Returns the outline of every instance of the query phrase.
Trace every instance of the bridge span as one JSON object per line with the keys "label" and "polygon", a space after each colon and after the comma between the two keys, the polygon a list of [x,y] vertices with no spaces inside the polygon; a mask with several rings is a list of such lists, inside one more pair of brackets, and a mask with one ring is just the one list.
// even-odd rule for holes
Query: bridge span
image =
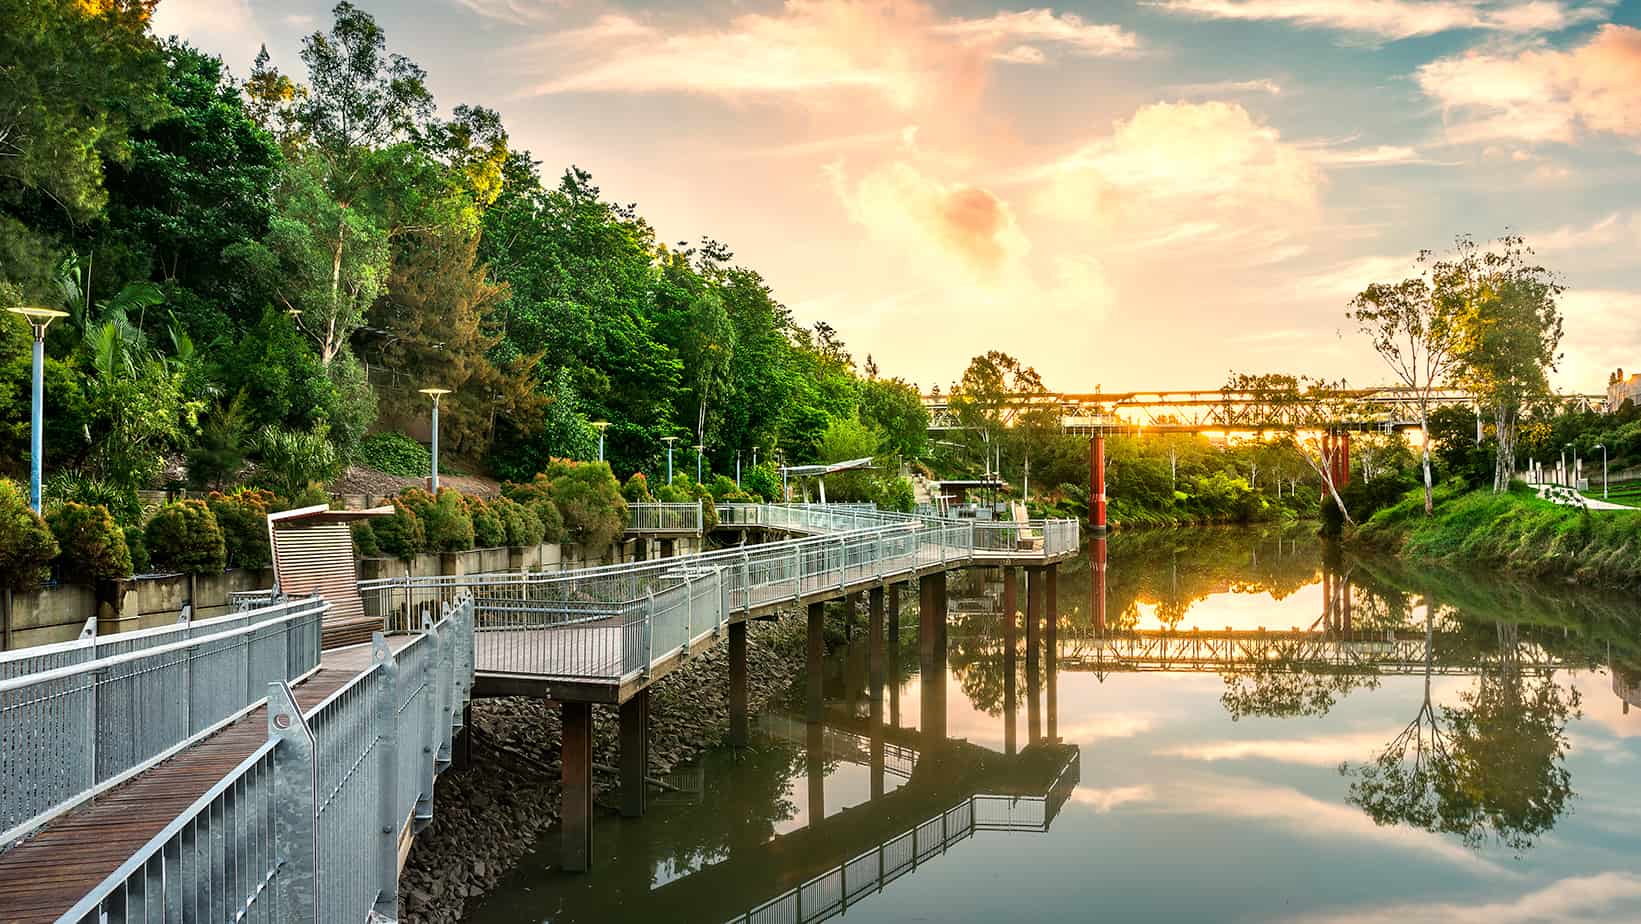
{"label": "bridge span", "polygon": [[275,601],[216,620],[0,654],[0,921],[112,922],[163,919],[328,922],[395,918],[398,874],[413,837],[432,817],[435,776],[463,758],[467,707],[473,696],[527,695],[552,699],[562,709],[563,867],[585,870],[591,858],[592,705],[602,702],[620,707],[623,814],[644,812],[649,686],[696,654],[728,638],[732,740],[747,740],[746,622],[807,610],[809,683],[819,685],[824,603],[866,593],[875,648],[872,673],[882,687],[885,638],[898,636],[900,591],[917,581],[921,646],[944,651],[946,571],[981,566],[1025,567],[1036,590],[1080,545],[1076,521],[989,523],[906,516],[858,508],[724,505],[724,522],[765,540],[714,552],[557,573],[476,575],[363,582],[331,593],[345,597],[350,621],[361,611],[380,624],[372,643],[324,650],[322,639],[337,601],[318,596]]}

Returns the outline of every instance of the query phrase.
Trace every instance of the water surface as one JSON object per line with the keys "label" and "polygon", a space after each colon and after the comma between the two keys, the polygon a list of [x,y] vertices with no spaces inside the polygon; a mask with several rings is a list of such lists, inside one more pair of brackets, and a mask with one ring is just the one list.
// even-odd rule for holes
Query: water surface
{"label": "water surface", "polygon": [[601,819],[594,832],[595,871],[573,876],[552,869],[553,837],[469,916],[483,922],[703,921],[816,922],[841,912],[860,921],[1540,921],[1641,921],[1641,608],[1621,597],[1511,583],[1494,574],[1419,570],[1330,551],[1301,531],[1201,530],[1120,536],[1060,569],[1054,657],[1030,663],[1022,629],[1010,656],[1000,618],[1000,573],[979,570],[951,576],[946,652],[921,653],[912,630],[889,658],[889,681],[878,700],[871,697],[863,637],[827,660],[825,723],[806,724],[801,675],[786,703],[759,719],[755,747],[715,751],[671,778],[674,786],[642,820]]}

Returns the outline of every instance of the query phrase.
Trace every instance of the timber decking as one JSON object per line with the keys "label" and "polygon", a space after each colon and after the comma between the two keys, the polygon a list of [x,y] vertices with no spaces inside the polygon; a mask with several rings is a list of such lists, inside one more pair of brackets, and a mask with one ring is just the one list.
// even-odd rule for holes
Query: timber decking
{"label": "timber decking", "polygon": [[[260,707],[200,742],[52,822],[0,856],[0,924],[46,924],[54,921],[104,880],[268,739],[266,708]],[[320,669],[292,689],[298,703],[305,711],[317,705],[370,664],[371,649],[369,645],[326,651]],[[395,649],[409,643],[412,636],[392,638]]]}

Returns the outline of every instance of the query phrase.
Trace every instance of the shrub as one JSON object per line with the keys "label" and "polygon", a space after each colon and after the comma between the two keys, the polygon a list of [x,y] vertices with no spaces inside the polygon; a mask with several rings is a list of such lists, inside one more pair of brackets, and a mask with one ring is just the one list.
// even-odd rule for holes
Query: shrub
{"label": "shrub", "polygon": [[61,469],[47,478],[45,485],[45,500],[48,509],[62,503],[73,502],[88,506],[103,506],[122,525],[141,525],[143,511],[134,489],[124,488],[96,477]]}
{"label": "shrub", "polygon": [[425,477],[430,473],[431,459],[429,450],[417,442],[402,434],[394,432],[381,432],[368,437],[360,443],[357,457],[362,463],[385,473],[406,477]]}
{"label": "shrub", "polygon": [[323,428],[307,431],[289,430],[271,425],[263,428],[258,434],[254,448],[259,458],[257,481],[287,497],[296,497],[315,483],[327,483],[342,472],[342,459]]}
{"label": "shrub", "polygon": [[126,543],[124,533],[106,507],[69,502],[60,506],[50,514],[47,521],[61,550],[57,561],[61,580],[79,583],[91,583],[101,580],[114,580],[129,577],[133,572],[131,555]]}
{"label": "shrub", "polygon": [[472,495],[462,495],[462,504],[472,522],[474,546],[480,548],[493,548],[507,545],[506,527],[502,518],[493,505],[483,498]]}
{"label": "shrub", "polygon": [[911,513],[915,507],[915,493],[911,480],[901,477],[875,479],[873,486],[873,499],[879,508],[888,511]]}
{"label": "shrub", "polygon": [[350,527],[355,552],[358,557],[367,558],[380,557],[382,551],[377,541],[374,530],[368,521],[360,520],[352,523]]}
{"label": "shrub", "polygon": [[473,548],[474,536],[473,523],[466,510],[459,492],[450,488],[441,488],[436,498],[421,488],[410,488],[401,492],[400,498],[415,514],[424,529],[424,550],[438,552],[457,552]]}
{"label": "shrub", "polygon": [[391,516],[375,518],[371,525],[371,530],[379,551],[404,561],[409,561],[426,548],[425,532],[421,521],[410,507],[397,498],[393,502],[394,512]]}
{"label": "shrub", "polygon": [[621,492],[621,488],[606,462],[580,463],[562,461],[553,463],[544,479],[553,504],[562,515],[564,533],[569,540],[591,550],[600,551],[606,548],[624,532],[628,518],[628,505]]}
{"label": "shrub", "polygon": [[122,527],[124,539],[131,558],[133,575],[150,573],[153,569],[150,557],[148,553],[145,532],[137,526]]}
{"label": "shrub", "polygon": [[211,509],[204,501],[189,499],[167,504],[154,513],[145,530],[146,547],[153,566],[162,570],[204,575],[222,572],[226,566],[226,547],[222,531]]}
{"label": "shrub", "polygon": [[505,545],[519,547],[538,545],[543,541],[545,528],[540,518],[529,508],[508,497],[501,497],[490,503],[492,508],[499,516],[505,528]]}
{"label": "shrub", "polygon": [[750,469],[743,475],[743,488],[748,493],[754,495],[767,502],[777,502],[781,497],[781,478],[771,465],[764,463]]}
{"label": "shrub", "polygon": [[647,477],[643,472],[634,472],[622,486],[621,491],[622,497],[630,503],[653,503],[657,499],[651,492]]}
{"label": "shrub", "polygon": [[537,517],[543,528],[543,541],[557,543],[565,540],[565,521],[562,513],[553,500],[550,481],[546,474],[538,474],[530,482],[521,484],[508,484],[503,487],[504,495],[527,508]]}
{"label": "shrub", "polygon": [[277,500],[271,491],[247,488],[227,494],[212,492],[206,501],[223,533],[229,566],[248,568],[267,568],[272,562],[266,515],[277,505]]}
{"label": "shrub", "polygon": [[740,493],[740,489],[736,485],[734,480],[726,475],[720,474],[714,477],[708,489],[715,501],[722,502],[730,495]]}
{"label": "shrub", "polygon": [[58,544],[44,520],[29,507],[26,491],[14,482],[0,478],[0,581],[14,590],[26,590],[38,585],[48,564],[59,552]]}
{"label": "shrub", "polygon": [[657,499],[665,503],[681,503],[700,502],[703,510],[703,527],[708,530],[715,528],[718,522],[715,503],[711,494],[705,487],[696,483],[686,474],[678,474],[674,479],[672,484],[662,485],[655,490]]}

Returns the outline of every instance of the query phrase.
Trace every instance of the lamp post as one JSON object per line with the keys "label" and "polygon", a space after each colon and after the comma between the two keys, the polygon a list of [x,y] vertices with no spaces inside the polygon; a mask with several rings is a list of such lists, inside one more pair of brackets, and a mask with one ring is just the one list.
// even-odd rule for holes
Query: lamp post
{"label": "lamp post", "polygon": [[735,479],[737,491],[741,490],[741,449],[736,449],[736,475]]}
{"label": "lamp post", "polygon": [[1603,464],[1602,463],[1603,481],[1603,499],[1608,498],[1608,460],[1607,449],[1603,443],[1598,443],[1592,448],[1598,448],[1602,450]]}
{"label": "lamp post", "polygon": [[702,458],[704,450],[704,444],[698,443],[693,447],[697,454],[697,476],[696,480],[697,484],[701,484],[703,476],[702,467]]}
{"label": "lamp post", "polygon": [[592,423],[593,427],[598,430],[599,435],[598,454],[598,461],[602,463],[605,459],[605,432],[611,424],[607,421],[600,420]]}
{"label": "lamp post", "polygon": [[673,444],[677,441],[678,437],[674,436],[666,436],[661,439],[667,443],[667,483],[670,485],[673,481]]}
{"label": "lamp post", "polygon": [[1573,487],[1576,491],[1577,483],[1573,473],[1577,466],[1577,453],[1575,445],[1570,442],[1566,444],[1565,448],[1573,449],[1573,468],[1564,468],[1564,486]]}
{"label": "lamp post", "polygon": [[441,397],[452,392],[448,389],[435,387],[419,389],[422,394],[429,396],[432,400],[431,429],[431,473],[430,484],[432,493],[436,495],[439,489],[439,471],[438,467],[439,449],[439,410]]}
{"label": "lamp post", "polygon": [[32,360],[31,463],[30,500],[31,508],[38,514],[42,509],[43,435],[43,381],[44,339],[47,327],[55,319],[68,316],[66,312],[53,309],[34,307],[18,307],[7,310],[26,319],[33,329],[34,337]]}

